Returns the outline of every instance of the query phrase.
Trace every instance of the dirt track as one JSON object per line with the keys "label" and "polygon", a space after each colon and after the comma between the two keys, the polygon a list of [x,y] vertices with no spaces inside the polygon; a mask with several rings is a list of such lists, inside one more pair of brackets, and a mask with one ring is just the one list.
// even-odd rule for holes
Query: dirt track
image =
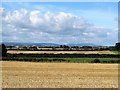
{"label": "dirt track", "polygon": [[22,87],[27,88],[49,88],[109,88],[118,87],[118,64],[97,64],[79,63],[42,63],[24,62],[13,62],[3,61],[2,64],[3,65],[2,72],[2,79],[3,79],[2,83],[4,88],[7,87],[14,87],[18,88]]}
{"label": "dirt track", "polygon": [[15,54],[21,54],[19,53],[28,54],[45,54],[43,53],[50,54],[67,54],[65,53],[70,54],[116,54],[111,51],[26,51],[12,50],[8,50],[7,54],[8,53]]}

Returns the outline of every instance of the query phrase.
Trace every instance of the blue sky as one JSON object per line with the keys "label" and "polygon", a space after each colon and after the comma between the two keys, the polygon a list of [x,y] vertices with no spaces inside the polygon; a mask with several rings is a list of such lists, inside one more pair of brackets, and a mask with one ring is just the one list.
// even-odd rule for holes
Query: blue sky
{"label": "blue sky", "polygon": [[[2,31],[3,31],[3,41],[9,41],[18,42],[16,41],[25,42],[30,42],[30,35],[33,35],[33,38],[31,38],[32,42],[39,42],[64,43],[91,43],[103,45],[114,45],[117,41],[117,32],[118,24],[117,26],[118,20],[117,22],[118,14],[118,3],[116,2],[66,2],[32,2],[28,3],[12,2],[6,2],[2,3],[1,12],[3,16],[3,22],[5,26]],[[7,31],[6,29],[10,28],[11,27],[14,29]],[[23,41],[22,37],[26,37],[25,36],[27,33],[28,35]],[[18,17],[19,17],[20,15],[21,21],[20,21]],[[40,35],[36,35],[36,33],[40,33]],[[17,37],[15,33],[18,33]],[[30,23],[26,21],[29,21],[30,18]],[[29,15],[35,15],[33,16],[29,17],[31,16]],[[22,25],[27,25],[23,27]],[[49,28],[52,30],[47,30]],[[45,36],[46,37],[48,38],[46,40]],[[34,29],[33,31],[30,29]],[[63,41],[63,37],[65,38]],[[66,23],[70,22],[69,23],[69,24]],[[54,25],[53,26],[53,27],[50,26]],[[20,33],[22,33],[24,34],[20,34]],[[28,29],[26,30],[23,29]]]}

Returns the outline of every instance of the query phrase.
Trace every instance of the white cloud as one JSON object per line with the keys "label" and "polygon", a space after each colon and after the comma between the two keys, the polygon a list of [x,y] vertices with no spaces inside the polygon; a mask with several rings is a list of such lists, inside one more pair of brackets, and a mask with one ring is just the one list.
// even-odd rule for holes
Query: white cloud
{"label": "white cloud", "polygon": [[27,42],[45,42],[64,43],[80,43],[87,42],[99,44],[103,44],[103,43],[107,44],[111,44],[116,42],[117,36],[116,37],[117,33],[118,32],[114,33],[115,30],[108,29],[99,27],[95,27],[95,26],[89,23],[83,18],[79,16],[74,15],[70,13],[62,12],[49,12],[51,11],[45,12],[41,12],[38,10],[29,11],[25,9],[16,10],[12,11],[6,11],[4,8],[0,9],[0,14],[2,14],[2,27],[3,37],[3,41],[8,41]]}

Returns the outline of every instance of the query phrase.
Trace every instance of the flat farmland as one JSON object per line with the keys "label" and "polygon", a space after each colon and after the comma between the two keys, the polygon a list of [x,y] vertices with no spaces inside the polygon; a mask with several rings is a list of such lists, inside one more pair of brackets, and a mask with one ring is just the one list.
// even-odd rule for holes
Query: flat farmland
{"label": "flat farmland", "polygon": [[28,62],[24,62],[6,61],[2,61],[2,87],[5,88],[44,88],[117,88],[118,86],[118,64],[99,64],[81,63],[44,63]]}
{"label": "flat farmland", "polygon": [[27,51],[13,50],[8,50],[7,53],[14,54],[21,54],[19,53],[28,54],[45,54],[43,53],[50,54],[116,54],[116,53],[108,50],[104,51]]}

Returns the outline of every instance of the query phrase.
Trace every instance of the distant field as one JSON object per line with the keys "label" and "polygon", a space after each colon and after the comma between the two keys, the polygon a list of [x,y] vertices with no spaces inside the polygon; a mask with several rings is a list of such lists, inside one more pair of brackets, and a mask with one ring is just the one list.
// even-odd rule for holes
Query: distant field
{"label": "distant field", "polygon": [[12,61],[12,62],[7,61],[3,61],[2,64],[2,87],[5,88],[118,88],[118,64],[97,64],[79,63],[46,63],[20,62],[16,62]]}
{"label": "distant field", "polygon": [[8,53],[13,54],[21,54],[19,53],[28,54],[45,54],[43,53],[50,54],[116,54],[116,52],[108,51],[109,50],[103,51],[27,51],[13,50],[8,50],[7,54]]}
{"label": "distant field", "polygon": [[120,51],[112,51],[113,53],[120,54]]}

